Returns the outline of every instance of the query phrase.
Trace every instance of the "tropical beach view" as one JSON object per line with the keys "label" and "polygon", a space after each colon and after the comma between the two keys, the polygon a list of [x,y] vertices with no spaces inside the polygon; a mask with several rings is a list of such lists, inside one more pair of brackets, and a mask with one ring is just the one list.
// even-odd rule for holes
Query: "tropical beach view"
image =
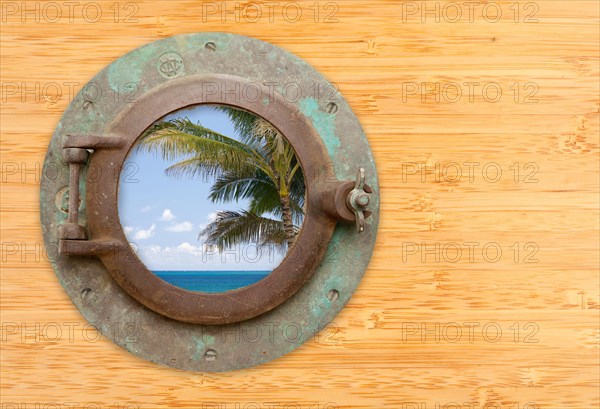
{"label": "tropical beach view", "polygon": [[190,291],[221,292],[248,286],[264,278],[279,264],[294,241],[302,223],[305,191],[303,171],[290,144],[280,132],[264,119],[246,111],[226,106],[201,105],[174,112],[159,120],[142,134],[129,154],[120,176],[119,197],[119,216],[125,235],[140,258],[151,271],[163,280]]}

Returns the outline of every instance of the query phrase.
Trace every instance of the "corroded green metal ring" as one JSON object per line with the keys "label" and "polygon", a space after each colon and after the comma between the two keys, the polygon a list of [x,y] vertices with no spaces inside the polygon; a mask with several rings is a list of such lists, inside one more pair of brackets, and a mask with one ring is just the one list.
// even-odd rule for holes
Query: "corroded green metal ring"
{"label": "corroded green metal ring", "polygon": [[[167,366],[196,371],[225,371],[262,364],[293,350],[325,327],[345,305],[357,287],[367,267],[375,242],[379,213],[378,185],[374,161],[366,138],[354,114],[334,86],[302,60],[268,43],[242,36],[219,33],[204,33],[171,37],[140,48],[113,62],[86,85],[69,106],[54,133],[46,158],[41,191],[41,219],[48,252],[59,280],[81,313],[107,337],[138,356]],[[304,226],[297,244],[289,251],[306,254],[302,260],[287,257],[270,280],[228,294],[233,308],[221,298],[179,290],[158,282],[153,286],[144,286],[150,276],[124,240],[117,214],[116,186],[125,155],[143,128],[164,114],[195,103],[221,103],[238,106],[259,114],[283,131],[298,153],[306,177],[309,227]],[[349,193],[364,199],[359,206],[347,206]],[[247,308],[234,307],[242,302]]]}

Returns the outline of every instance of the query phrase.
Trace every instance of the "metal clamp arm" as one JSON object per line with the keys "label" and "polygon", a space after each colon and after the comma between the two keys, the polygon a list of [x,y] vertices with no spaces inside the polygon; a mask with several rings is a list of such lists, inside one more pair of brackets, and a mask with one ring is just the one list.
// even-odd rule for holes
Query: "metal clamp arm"
{"label": "metal clamp arm", "polygon": [[354,188],[348,195],[346,199],[346,203],[350,210],[354,213],[356,222],[357,231],[361,234],[365,228],[365,218],[371,215],[367,208],[370,202],[369,193],[373,193],[371,189],[365,185],[365,168],[359,168],[356,179]]}

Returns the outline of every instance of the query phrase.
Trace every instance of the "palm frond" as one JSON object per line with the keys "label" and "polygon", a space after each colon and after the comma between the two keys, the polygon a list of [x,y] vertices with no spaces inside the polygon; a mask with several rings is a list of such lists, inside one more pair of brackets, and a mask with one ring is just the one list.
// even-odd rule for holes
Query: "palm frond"
{"label": "palm frond", "polygon": [[[215,176],[223,172],[230,171],[240,173],[251,171],[260,168],[268,172],[268,165],[259,155],[244,144],[236,140],[212,131],[197,124],[193,124],[188,120],[175,120],[167,125],[156,126],[142,136],[138,145],[138,149],[160,153],[164,160],[175,160],[187,156],[185,160],[175,164],[166,170],[168,174],[179,176],[186,174],[191,175],[205,174],[211,176]],[[184,165],[191,166],[188,170],[183,169]]]}
{"label": "palm frond", "polygon": [[[252,197],[247,210],[257,214],[269,214],[281,219],[283,214],[280,200],[278,194],[266,194],[262,195],[256,195]],[[290,206],[294,223],[300,225],[304,217],[304,211],[301,204],[295,201],[290,196]]]}
{"label": "palm frond", "polygon": [[300,208],[304,208],[306,190],[304,174],[301,170],[296,172],[292,177],[292,179],[289,192],[291,201],[297,203]]}
{"label": "palm frond", "polygon": [[[261,172],[257,172],[251,176],[240,176],[232,171],[219,176],[211,188],[209,199],[214,203],[220,202],[222,203],[246,199],[250,199],[250,203],[248,209],[251,212],[259,215],[268,214],[281,218],[282,214],[279,193],[276,187],[270,178]],[[290,203],[292,212],[294,219],[294,223],[301,224],[304,214],[303,208],[305,187],[304,189],[303,181],[301,186],[296,186],[290,195]]]}
{"label": "palm frond", "polygon": [[[249,150],[247,145],[239,141],[205,127],[198,123],[194,123],[188,118],[178,118],[165,122],[159,122],[148,128],[139,139],[137,146],[138,149],[152,151],[153,145],[157,143],[157,139],[168,137],[174,133],[180,133],[198,137],[203,139],[207,139],[219,142],[236,147],[241,150]],[[166,160],[172,159],[172,157],[162,157]],[[170,154],[167,150],[166,155]]]}
{"label": "palm frond", "polygon": [[201,231],[198,238],[200,239],[204,238],[207,245],[214,245],[221,251],[242,243],[251,243],[259,247],[271,244],[282,247],[286,245],[285,235],[282,221],[272,219],[260,216],[247,210],[233,211],[230,210],[226,211],[219,211],[213,221]]}
{"label": "palm frond", "polygon": [[249,111],[224,105],[222,105],[217,108],[227,114],[227,115],[234,126],[235,131],[241,135],[242,141],[246,143],[250,142],[254,142],[253,138],[255,138],[253,130],[258,117]]}
{"label": "palm frond", "polygon": [[244,199],[249,199],[259,195],[277,195],[277,192],[271,179],[263,171],[257,171],[253,169],[249,174],[241,174],[237,172],[226,172],[220,175],[215,181],[212,186],[208,197],[213,203],[233,201],[238,201]]}

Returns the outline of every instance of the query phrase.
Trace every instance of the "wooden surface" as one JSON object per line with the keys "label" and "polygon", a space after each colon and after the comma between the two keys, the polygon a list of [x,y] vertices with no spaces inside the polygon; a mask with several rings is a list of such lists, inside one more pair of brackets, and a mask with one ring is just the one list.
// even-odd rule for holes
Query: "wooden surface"
{"label": "wooden surface", "polygon": [[[169,406],[191,408],[325,408],[597,408],[599,404],[599,58],[599,2],[593,1],[481,2],[469,16],[469,6],[461,5],[462,19],[455,21],[456,9],[444,2],[340,1],[336,3],[300,1],[286,8],[261,4],[263,15],[257,18],[256,7],[238,16],[218,12],[221,2],[205,4],[189,1],[109,2],[100,1],[83,16],[82,6],[60,3],[62,17],[43,2],[24,3],[39,14],[23,14],[21,2],[2,2],[1,50],[2,86],[1,122],[2,140],[1,407],[71,407],[157,408]],[[99,69],[136,47],[167,36],[198,31],[224,31],[253,36],[284,48],[307,60],[339,87],[365,128],[378,165],[382,201],[381,225],[375,252],[366,276],[351,302],[320,337],[284,357],[258,368],[219,374],[182,372],[140,360],[90,330],[65,294],[43,254],[38,205],[39,171],[52,133],[69,101],[69,82],[77,92]],[[298,7],[304,12],[298,22],[291,22]],[[469,82],[477,84],[469,99]],[[225,11],[234,10],[235,2],[228,2]],[[459,83],[463,96],[457,102],[457,87]],[[503,16],[494,23],[497,7]],[[94,23],[97,7],[103,15]],[[503,94],[495,103],[496,88]],[[422,15],[424,6],[434,12]]]}

